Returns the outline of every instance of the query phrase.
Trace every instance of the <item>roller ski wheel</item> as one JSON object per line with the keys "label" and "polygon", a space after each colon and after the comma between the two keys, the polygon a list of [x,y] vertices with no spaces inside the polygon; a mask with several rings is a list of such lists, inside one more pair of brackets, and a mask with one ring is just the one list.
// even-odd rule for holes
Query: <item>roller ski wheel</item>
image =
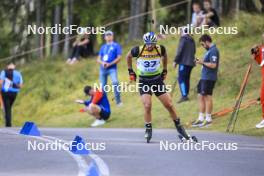
{"label": "roller ski wheel", "polygon": [[197,137],[196,136],[192,136],[191,138],[193,142],[197,143],[198,141]]}
{"label": "roller ski wheel", "polygon": [[150,144],[150,141],[152,137],[152,129],[150,128],[146,128],[145,134],[145,138],[148,144],[149,142]]}
{"label": "roller ski wheel", "polygon": [[198,141],[197,137],[195,136],[189,136],[189,139],[187,139],[183,136],[179,134],[178,136],[180,140],[182,143],[191,142],[197,143]]}

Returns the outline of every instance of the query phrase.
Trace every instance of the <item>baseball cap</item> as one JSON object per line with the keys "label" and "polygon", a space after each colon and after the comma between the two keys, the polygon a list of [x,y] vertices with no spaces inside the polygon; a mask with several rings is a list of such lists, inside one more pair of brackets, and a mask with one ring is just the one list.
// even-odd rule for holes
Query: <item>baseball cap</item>
{"label": "baseball cap", "polygon": [[105,32],[105,36],[108,35],[113,35],[115,34],[111,31],[109,30]]}

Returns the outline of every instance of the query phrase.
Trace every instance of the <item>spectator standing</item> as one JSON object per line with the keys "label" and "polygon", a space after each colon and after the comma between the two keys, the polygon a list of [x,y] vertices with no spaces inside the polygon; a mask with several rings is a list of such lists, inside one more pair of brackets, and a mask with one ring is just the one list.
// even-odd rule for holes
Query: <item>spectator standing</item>
{"label": "spectator standing", "polygon": [[16,67],[14,63],[12,62],[10,62],[7,66],[7,68],[1,72],[0,77],[0,81],[2,98],[4,107],[5,125],[7,127],[11,127],[12,125],[12,107],[14,103],[18,93],[22,87],[23,81],[21,73],[19,71],[15,70]]}
{"label": "spectator standing", "polygon": [[179,65],[178,72],[178,80],[179,86],[181,93],[182,96],[178,102],[179,103],[181,103],[189,100],[188,96],[190,87],[190,80],[191,72],[193,68],[195,65],[195,55],[196,49],[195,42],[191,35],[187,33],[186,27],[182,32],[178,47],[176,56],[174,62],[175,69],[177,65]]}
{"label": "spectator standing", "polygon": [[212,123],[212,118],[211,116],[213,108],[213,90],[218,76],[217,76],[219,64],[219,52],[215,44],[212,43],[212,39],[209,35],[205,34],[200,37],[199,41],[200,43],[207,51],[204,56],[203,60],[198,59],[197,58],[196,63],[202,66],[201,78],[198,84],[197,89],[199,105],[199,115],[198,119],[191,125],[201,127],[206,126]]}
{"label": "spectator standing", "polygon": [[103,89],[107,83],[107,79],[109,75],[110,76],[114,90],[116,104],[119,106],[122,105],[120,94],[118,87],[119,83],[118,78],[117,65],[118,63],[121,59],[122,49],[120,45],[116,42],[114,42],[114,33],[111,31],[107,31],[106,30],[104,40],[105,38],[106,43],[101,46],[97,60],[97,61],[100,65],[100,81],[102,85]]}

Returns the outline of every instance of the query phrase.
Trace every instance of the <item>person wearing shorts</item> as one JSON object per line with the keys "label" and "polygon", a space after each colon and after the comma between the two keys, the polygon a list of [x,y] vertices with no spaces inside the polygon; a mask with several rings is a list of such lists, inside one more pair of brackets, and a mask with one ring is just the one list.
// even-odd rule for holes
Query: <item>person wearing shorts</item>
{"label": "person wearing shorts", "polygon": [[139,92],[141,96],[145,94],[147,94],[151,96],[153,94],[158,97],[166,93],[166,87],[161,76],[159,75],[155,76],[145,77],[139,77]]}
{"label": "person wearing shorts", "polygon": [[213,94],[213,90],[215,86],[215,82],[217,81],[209,80],[200,80],[197,87],[197,93],[203,95],[208,95],[212,96]]}
{"label": "person wearing shorts", "polygon": [[212,39],[209,35],[205,34],[200,37],[199,41],[202,46],[208,51],[206,52],[203,60],[197,59],[196,60],[196,64],[202,65],[202,69],[201,78],[198,84],[197,89],[199,105],[199,114],[198,118],[194,123],[193,121],[192,126],[197,126],[201,127],[206,126],[212,123],[212,118],[211,116],[213,108],[213,91],[217,80],[217,76],[219,64],[219,52],[215,44],[212,43]]}
{"label": "person wearing shorts", "polygon": [[76,100],[76,103],[83,104],[85,105],[85,108],[84,108],[79,111],[83,112],[87,112],[91,115],[97,119],[90,125],[93,127],[99,126],[105,124],[105,123],[110,117],[111,113],[110,106],[106,93],[101,90],[96,90],[94,89],[90,86],[86,86],[85,85],[84,90],[85,95],[92,97],[90,99],[86,101],[82,100]]}
{"label": "person wearing shorts", "polygon": [[[176,113],[175,107],[173,105],[172,100],[169,94],[167,93],[165,85],[163,81],[166,77],[167,73],[167,55],[165,47],[161,45],[157,45],[157,36],[153,32],[149,32],[143,35],[144,45],[142,46],[137,46],[131,49],[128,53],[126,57],[127,62],[130,81],[136,81],[137,75],[139,78],[139,91],[144,108],[144,112],[145,128],[146,128],[145,135],[148,143],[152,136],[152,116],[151,112],[152,106],[152,94],[155,94],[157,97],[168,111],[175,125],[177,130],[185,139],[189,140],[190,136],[186,132],[182,125],[180,124],[180,120]],[[135,73],[132,67],[132,59],[136,57],[137,67]]]}

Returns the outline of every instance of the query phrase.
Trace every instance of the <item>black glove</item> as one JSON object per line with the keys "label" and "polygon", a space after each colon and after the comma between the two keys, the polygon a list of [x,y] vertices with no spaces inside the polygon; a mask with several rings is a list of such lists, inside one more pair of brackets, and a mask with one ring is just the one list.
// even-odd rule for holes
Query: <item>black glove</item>
{"label": "black glove", "polygon": [[255,54],[256,52],[255,48],[252,48],[251,50],[251,54]]}
{"label": "black glove", "polygon": [[167,75],[167,69],[163,69],[162,73],[161,74],[162,79],[165,80]]}
{"label": "black glove", "polygon": [[128,68],[129,76],[130,81],[136,81],[136,73],[133,71],[134,70],[130,68],[129,70]]}
{"label": "black glove", "polygon": [[258,54],[259,48],[258,46],[251,48],[251,54],[253,55],[254,54]]}

